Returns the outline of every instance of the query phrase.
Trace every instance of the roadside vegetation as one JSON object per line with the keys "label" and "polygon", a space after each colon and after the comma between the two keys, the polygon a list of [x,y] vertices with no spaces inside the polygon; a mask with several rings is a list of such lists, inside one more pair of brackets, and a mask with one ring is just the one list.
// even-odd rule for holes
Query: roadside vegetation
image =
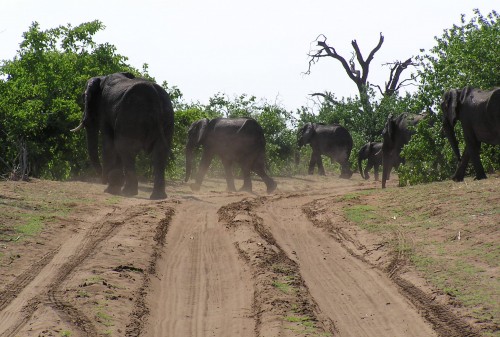
{"label": "roadside vegetation", "polygon": [[[429,113],[429,123],[421,123],[415,136],[404,151],[408,164],[400,167],[400,184],[404,185],[449,179],[454,170],[456,163],[449,146],[441,134],[439,103],[444,90],[468,85],[485,89],[500,85],[500,46],[497,42],[500,37],[500,25],[496,11],[485,15],[476,10],[470,19],[463,14],[460,22],[435,38],[437,44],[428,51],[424,50],[404,62],[390,64],[390,80],[384,90],[369,81],[368,77],[356,70],[355,59],[350,59],[351,67],[345,70],[358,87],[358,94],[348,98],[338,98],[327,88],[311,97],[311,106],[298,107],[292,112],[274,102],[269,102],[247,93],[234,97],[216,92],[206,103],[184,101],[181,89],[165,81],[161,84],[171,95],[176,113],[173,155],[167,174],[170,179],[180,179],[183,175],[185,142],[187,129],[192,122],[200,118],[250,116],[256,118],[263,127],[266,136],[269,167],[272,174],[285,176],[305,172],[306,159],[298,167],[295,163],[297,152],[297,128],[307,122],[340,123],[349,130],[354,140],[354,146],[350,160],[354,169],[357,150],[368,141],[380,141],[380,133],[388,115],[407,111],[415,113]],[[87,158],[85,134],[69,132],[79,123],[83,107],[82,92],[88,77],[124,71],[155,80],[146,63],[139,70],[128,64],[127,57],[118,53],[116,47],[110,43],[97,44],[92,38],[106,27],[99,21],[91,21],[74,27],[69,25],[43,30],[35,21],[23,35],[19,51],[12,59],[0,61],[0,174],[5,178],[24,179],[28,176],[55,180],[84,179],[95,176]],[[483,145],[482,159],[487,172],[493,172],[500,168],[500,152],[496,146]],[[142,155],[137,162],[138,172],[148,180],[152,172],[147,160]],[[318,53],[310,52],[309,72],[314,71],[314,63],[319,61]],[[401,88],[410,83],[418,89],[411,94],[401,92]],[[380,34],[380,41],[370,54],[374,54],[383,46],[384,38]],[[408,67],[414,67],[417,71],[404,79]],[[310,149],[306,147],[301,149],[300,157],[306,158]],[[369,67],[370,58],[356,66]],[[326,46],[326,39],[317,41],[319,46]],[[215,176],[222,170],[215,165]]]}

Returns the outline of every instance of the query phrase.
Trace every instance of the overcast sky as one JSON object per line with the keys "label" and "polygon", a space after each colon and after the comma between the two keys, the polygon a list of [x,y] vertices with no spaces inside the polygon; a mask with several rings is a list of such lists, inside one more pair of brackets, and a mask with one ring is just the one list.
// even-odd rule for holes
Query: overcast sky
{"label": "overcast sky", "polygon": [[143,63],[149,63],[149,73],[160,83],[166,80],[169,84],[178,86],[187,101],[208,102],[208,98],[219,92],[227,94],[231,97],[245,93],[276,102],[291,110],[310,104],[308,95],[314,92],[331,91],[338,97],[357,95],[356,86],[348,78],[339,62],[326,57],[312,67],[311,75],[303,75],[308,67],[308,52],[315,47],[314,41],[320,33],[327,36],[329,44],[335,47],[338,53],[349,59],[352,52],[351,40],[356,39],[365,58],[376,45],[381,31],[386,39],[371,64],[369,81],[382,87],[388,78],[389,70],[383,64],[417,55],[422,48],[429,49],[435,45],[434,36],[442,36],[443,30],[460,23],[460,15],[465,14],[467,19],[472,18],[475,7],[484,15],[499,9],[498,0],[467,1],[463,0],[421,0],[417,1],[367,0],[336,1],[332,0],[253,0],[249,1],[231,0],[166,0],[162,1],[94,0],[77,1],[61,0],[2,0],[0,16],[0,59],[12,59],[16,54],[23,34],[35,20],[45,30],[70,23],[74,26],[97,19],[103,22],[106,28],[94,37],[98,43],[108,42],[116,46],[119,53],[129,58],[129,64],[141,70]]}

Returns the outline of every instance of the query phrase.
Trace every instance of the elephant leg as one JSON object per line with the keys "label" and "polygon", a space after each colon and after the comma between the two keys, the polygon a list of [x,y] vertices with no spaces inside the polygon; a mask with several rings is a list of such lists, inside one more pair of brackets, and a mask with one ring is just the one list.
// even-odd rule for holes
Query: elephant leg
{"label": "elephant leg", "polygon": [[321,154],[316,154],[316,161],[318,168],[318,174],[323,176],[326,175],[322,160]]}
{"label": "elephant leg", "polygon": [[382,177],[382,188],[385,188],[386,186],[386,181],[389,180],[391,169],[392,171],[392,162],[390,158],[390,157],[386,159],[384,158],[383,168]]}
{"label": "elephant leg", "polygon": [[452,180],[456,182],[460,182],[464,180],[465,173],[470,159],[469,145],[466,145],[460,162],[453,176],[452,175]]}
{"label": "elephant leg", "polygon": [[102,184],[109,184],[109,178],[110,173],[117,165],[118,158],[114,144],[113,138],[104,131],[102,134]]}
{"label": "elephant leg", "polygon": [[373,168],[373,164],[369,159],[366,167],[364,171],[364,175],[365,175],[364,179],[367,180],[370,178],[369,171]]}
{"label": "elephant leg", "polygon": [[200,188],[205,175],[210,165],[213,158],[213,154],[207,150],[203,151],[202,156],[199,167],[198,172],[196,176],[195,183],[191,184],[190,186],[193,191],[198,191]]}
{"label": "elephant leg", "polygon": [[476,180],[486,179],[487,177],[484,170],[483,166],[481,162],[480,155],[481,143],[476,141],[475,140],[474,144],[469,146],[470,161],[471,159],[476,174],[475,177]]}
{"label": "elephant leg", "polygon": [[138,181],[136,176],[135,167],[135,156],[129,154],[122,156],[122,158],[125,176],[125,184],[121,192],[124,196],[133,196],[138,194]]}
{"label": "elephant leg", "polygon": [[277,183],[266,173],[264,160],[262,159],[263,160],[258,160],[253,166],[252,170],[258,175],[259,175],[266,185],[268,194],[272,193],[276,188],[277,187]]}
{"label": "elephant leg", "polygon": [[310,163],[309,161],[308,174],[310,175],[314,174],[314,169],[316,165],[317,161],[316,155],[313,153],[311,156]]}
{"label": "elephant leg", "polygon": [[374,171],[375,181],[379,181],[379,167],[381,166],[377,165],[374,165]]}
{"label": "elephant leg", "polygon": [[242,188],[239,190],[241,191],[252,192],[252,188],[251,173],[250,166],[249,164],[244,162],[244,163],[241,164],[241,167],[243,176],[243,180],[244,182]]}
{"label": "elephant leg", "polygon": [[168,150],[162,141],[162,145],[157,144],[153,150],[152,157],[153,167],[154,181],[152,194],[150,196],[150,200],[157,200],[164,199],[168,196],[165,191],[165,170],[167,163]]}
{"label": "elephant leg", "polygon": [[222,162],[225,172],[227,186],[227,190],[231,192],[235,192],[236,191],[232,169],[232,161],[227,159],[223,159]]}
{"label": "elephant leg", "polygon": [[120,160],[117,157],[115,164],[115,166],[109,169],[109,172],[107,176],[108,185],[104,192],[109,193],[114,195],[118,195],[121,194],[121,190],[124,182],[124,177],[122,165]]}

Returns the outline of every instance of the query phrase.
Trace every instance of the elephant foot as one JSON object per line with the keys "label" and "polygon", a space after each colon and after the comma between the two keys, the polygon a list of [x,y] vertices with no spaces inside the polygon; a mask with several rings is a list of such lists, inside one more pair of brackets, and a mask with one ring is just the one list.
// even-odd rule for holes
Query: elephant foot
{"label": "elephant foot", "polygon": [[192,191],[199,191],[200,189],[200,185],[195,183],[193,183],[189,185]]}
{"label": "elephant foot", "polygon": [[252,187],[250,186],[244,186],[238,191],[252,193]]}
{"label": "elephant foot", "polygon": [[341,173],[340,178],[345,179],[350,179],[352,175],[352,173]]}
{"label": "elephant foot", "polygon": [[454,176],[453,175],[452,180],[456,182],[460,182],[464,181],[464,177]]}
{"label": "elephant foot", "polygon": [[483,175],[476,175],[475,180],[478,180],[487,179],[487,178],[486,174],[481,174]]}
{"label": "elephant foot", "polygon": [[274,181],[270,182],[267,186],[267,193],[270,194],[275,191],[277,187],[277,183]]}
{"label": "elephant foot", "polygon": [[103,191],[106,193],[108,193],[114,195],[120,195],[121,193],[121,186],[109,186]]}
{"label": "elephant foot", "polygon": [[128,188],[124,187],[121,193],[121,194],[128,197],[137,195],[138,193],[138,189],[136,188]]}
{"label": "elephant foot", "polygon": [[150,196],[150,200],[159,200],[166,199],[167,197],[167,193],[166,195],[165,191],[153,191],[153,192]]}

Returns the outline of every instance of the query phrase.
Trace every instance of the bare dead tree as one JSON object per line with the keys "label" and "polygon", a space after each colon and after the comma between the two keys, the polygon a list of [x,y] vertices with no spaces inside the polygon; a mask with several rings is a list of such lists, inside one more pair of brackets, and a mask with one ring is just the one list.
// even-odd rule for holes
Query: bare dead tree
{"label": "bare dead tree", "polygon": [[[326,36],[322,34],[317,37],[315,41],[319,49],[309,52],[308,56],[310,57],[308,69],[305,74],[310,74],[312,66],[322,58],[328,57],[335,59],[340,62],[349,78],[355,83],[358,89],[362,111],[368,117],[369,123],[368,130],[371,130],[367,136],[372,140],[376,137],[378,133],[376,129],[377,119],[370,101],[368,75],[369,77],[370,65],[373,60],[375,55],[380,49],[384,41],[384,37],[381,32],[379,38],[377,45],[371,51],[365,59],[356,40],[352,40],[351,43],[353,50],[351,57],[348,61],[341,55],[337,52],[335,48],[328,44]],[[396,61],[391,68],[389,81],[386,83],[385,92],[378,87],[381,93],[385,97],[391,96],[395,93],[405,84],[407,80],[400,81],[401,75],[403,71],[413,64],[411,58],[403,62]],[[328,95],[323,95],[319,93],[315,93],[311,96],[320,96],[330,101]]]}
{"label": "bare dead tree", "polygon": [[[366,60],[363,56],[356,40],[352,40],[351,44],[354,50],[354,52],[349,62],[342,56],[338,54],[334,47],[327,44],[327,39],[325,35],[320,35],[316,40],[317,44],[320,48],[316,52],[307,54],[310,56],[308,71],[305,74],[310,74],[312,65],[319,61],[319,59],[326,57],[330,57],[339,61],[342,65],[350,79],[355,83],[360,93],[365,93],[368,77],[370,64],[373,59],[375,54],[381,47],[384,41],[385,40],[381,32],[378,43],[369,54]],[[356,65],[354,61],[355,57],[361,69],[361,70],[356,69]]]}

